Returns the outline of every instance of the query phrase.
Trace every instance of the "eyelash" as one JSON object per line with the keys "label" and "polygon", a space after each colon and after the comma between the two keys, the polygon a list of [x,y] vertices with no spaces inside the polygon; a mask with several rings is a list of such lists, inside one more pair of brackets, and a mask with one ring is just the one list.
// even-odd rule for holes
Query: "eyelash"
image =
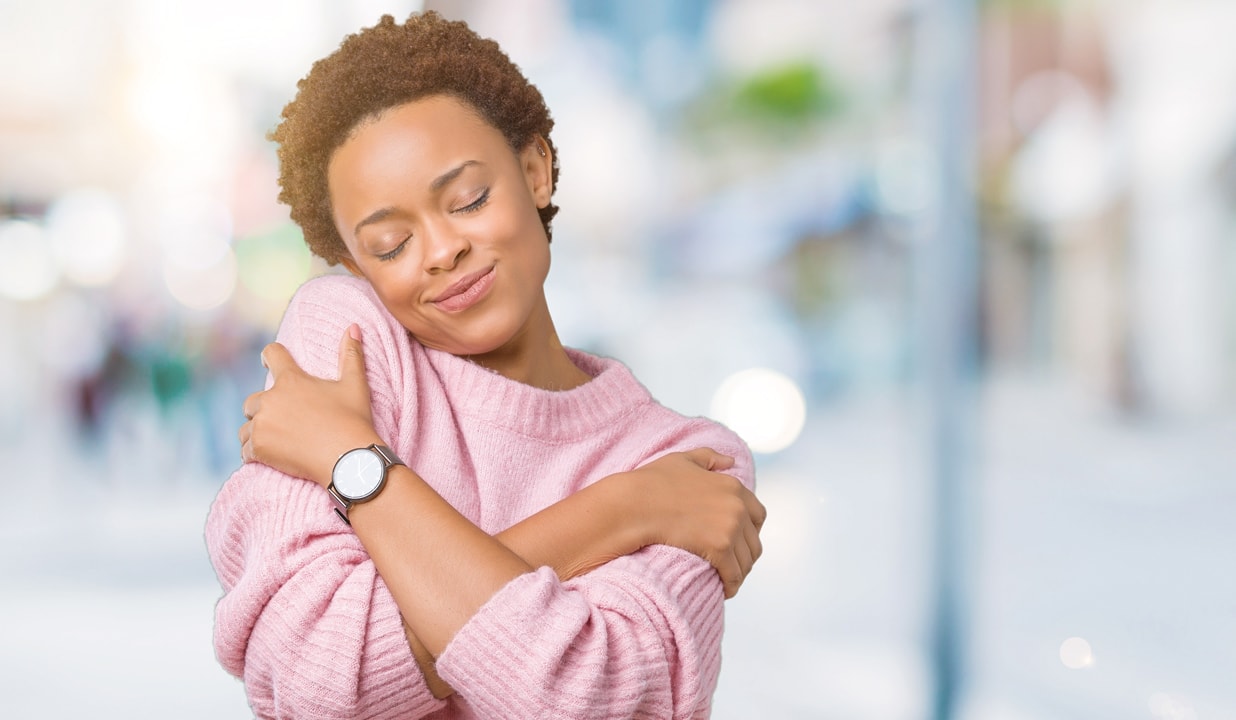
{"label": "eyelash", "polygon": [[473,202],[455,211],[461,213],[469,213],[477,211],[486,204],[490,196],[490,188],[485,188],[481,195]]}
{"label": "eyelash", "polygon": [[402,252],[408,242],[411,238],[411,235],[402,241],[393,249],[387,252],[377,256],[377,259],[381,261],[388,261],[392,260]]}
{"label": "eyelash", "polygon": [[[476,211],[482,208],[488,202],[490,195],[490,191],[487,187],[476,200],[463,207],[456,210],[453,212],[468,214]],[[400,254],[406,246],[411,237],[409,236],[393,249],[376,257],[383,262],[392,260]]]}

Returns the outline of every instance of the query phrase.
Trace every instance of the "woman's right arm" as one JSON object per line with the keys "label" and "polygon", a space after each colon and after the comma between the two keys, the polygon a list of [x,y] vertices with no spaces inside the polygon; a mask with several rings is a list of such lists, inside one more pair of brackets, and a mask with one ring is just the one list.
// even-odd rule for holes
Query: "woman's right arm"
{"label": "woman's right arm", "polygon": [[[208,552],[225,594],[216,605],[214,638],[217,657],[226,670],[244,680],[251,705],[257,717],[407,718],[424,716],[445,705],[431,691],[432,672],[423,674],[411,651],[401,615],[383,581],[353,531],[333,513],[319,486],[258,463],[245,463],[229,478],[212,507],[205,527]],[[389,362],[381,362],[377,324],[384,321],[359,282],[336,276],[309,281],[292,299],[277,336],[309,371],[321,376],[334,370],[333,351],[315,346],[317,340],[357,320],[373,328],[373,379],[375,418],[389,428],[395,422]],[[393,333],[384,333],[388,352],[395,353]]]}

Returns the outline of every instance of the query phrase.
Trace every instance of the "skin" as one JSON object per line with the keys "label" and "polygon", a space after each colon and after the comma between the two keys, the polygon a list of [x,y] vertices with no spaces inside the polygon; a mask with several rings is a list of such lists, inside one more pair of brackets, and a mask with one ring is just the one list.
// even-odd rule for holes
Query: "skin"
{"label": "skin", "polygon": [[[343,262],[353,272],[368,279],[385,306],[423,345],[469,358],[512,379],[544,389],[570,389],[590,379],[570,361],[556,333],[544,296],[544,282],[550,267],[549,243],[536,210],[550,203],[552,161],[539,138],[518,153],[512,153],[503,135],[463,104],[448,97],[432,97],[391,109],[360,127],[336,152],[329,167],[328,178],[336,226],[352,258]],[[432,302],[459,278],[493,267],[493,287],[479,303],[463,312],[450,313]]]}
{"label": "skin", "polygon": [[[334,154],[327,172],[336,226],[350,254],[344,265],[370,282],[386,308],[424,345],[468,358],[511,379],[545,389],[570,389],[591,379],[571,362],[555,331],[542,288],[550,265],[549,244],[536,210],[550,202],[552,159],[539,137],[517,152],[468,106],[450,97],[430,97],[392,108],[362,123]],[[353,528],[394,596],[404,618],[413,652],[437,695],[451,692],[433,673],[433,661],[455,634],[493,594],[515,577],[547,564],[567,579],[653,542],[679,546],[707,559],[721,573],[727,597],[735,593],[762,550],[759,538],[765,508],[733,477],[723,474],[733,460],[707,449],[670,455],[631,471],[607,477],[494,537],[487,535],[449,505],[411,469],[396,465],[382,494],[350,511]],[[281,345],[271,344],[262,353],[275,385],[245,400],[246,422],[241,429],[242,456],[327,487],[334,462],[346,450],[386,441],[373,429],[360,328],[352,326],[340,343],[340,380],[329,381],[304,374]],[[442,300],[460,281],[479,278],[476,296],[466,308]]]}

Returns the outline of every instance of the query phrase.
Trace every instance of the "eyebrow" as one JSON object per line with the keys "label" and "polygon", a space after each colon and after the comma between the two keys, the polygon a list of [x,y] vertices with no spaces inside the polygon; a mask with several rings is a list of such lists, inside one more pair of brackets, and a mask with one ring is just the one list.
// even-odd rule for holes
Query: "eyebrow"
{"label": "eyebrow", "polygon": [[[478,166],[482,164],[475,160],[467,160],[456,167],[435,178],[430,184],[430,190],[436,192],[457,178],[468,166]],[[359,221],[354,228],[354,235],[358,235],[363,227],[380,222],[395,213],[395,208],[388,206],[377,210]]]}
{"label": "eyebrow", "polygon": [[447,184],[456,179],[467,167],[481,164],[475,160],[467,160],[458,166],[435,178],[430,184],[431,191],[438,191]]}
{"label": "eyebrow", "polygon": [[378,223],[394,213],[395,209],[392,207],[384,207],[370,214],[357,223],[354,229],[354,236],[358,237],[362,228],[368,225]]}

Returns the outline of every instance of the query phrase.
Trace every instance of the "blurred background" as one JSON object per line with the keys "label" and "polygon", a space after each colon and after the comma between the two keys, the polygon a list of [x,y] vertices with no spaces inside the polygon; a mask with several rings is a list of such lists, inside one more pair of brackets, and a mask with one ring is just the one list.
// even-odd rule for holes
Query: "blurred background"
{"label": "blurred background", "polygon": [[667,406],[730,423],[756,451],[761,495],[770,511],[764,558],[728,611],[716,718],[1051,720],[1097,718],[1236,719],[1236,42],[1236,4],[1228,0],[872,0],[850,3],[797,0],[446,0],[429,2],[304,0],[0,0],[0,461],[8,508],[0,528],[0,712],[7,717],[248,717],[242,685],[215,664],[209,636],[218,589],[201,537],[209,502],[238,461],[240,403],[264,378],[258,359],[295,287],[328,268],[310,257],[277,199],[275,149],[264,139],[310,64],[377,17],[431,7],[496,39],[548,97],[563,167],[549,299],[565,343],[623,359]]}

